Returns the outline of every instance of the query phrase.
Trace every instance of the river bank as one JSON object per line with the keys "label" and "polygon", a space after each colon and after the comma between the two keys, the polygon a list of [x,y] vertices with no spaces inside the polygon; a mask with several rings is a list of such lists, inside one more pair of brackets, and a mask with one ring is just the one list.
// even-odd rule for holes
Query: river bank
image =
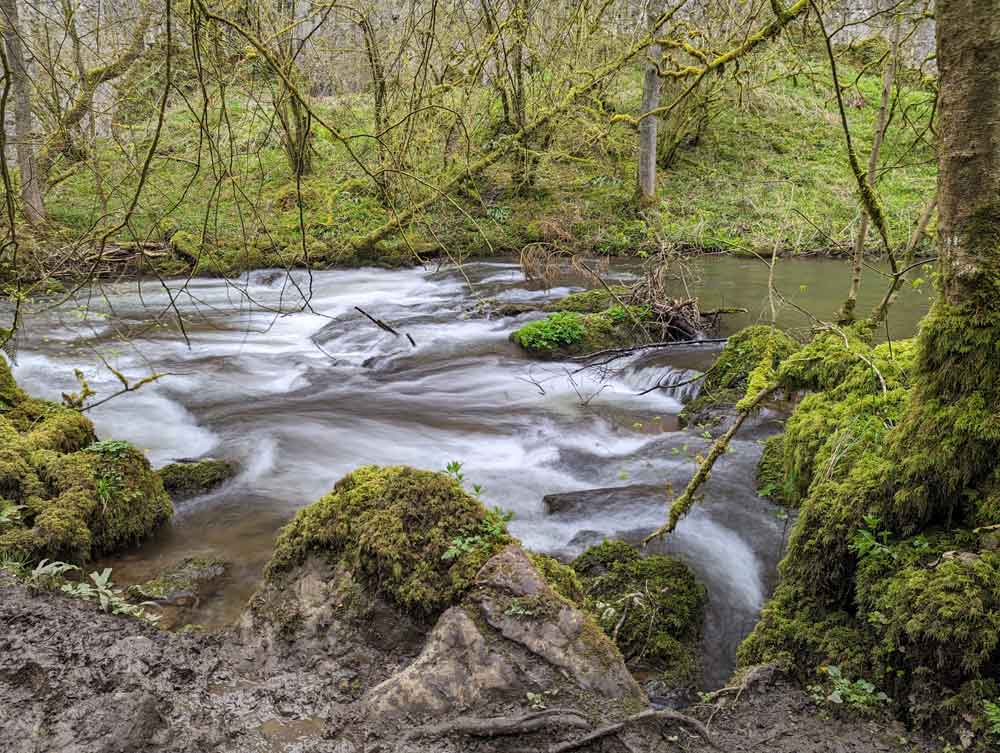
{"label": "river bank", "polygon": [[[280,671],[257,655],[245,639],[232,632],[211,635],[165,633],[139,621],[102,614],[92,605],[50,594],[35,595],[0,573],[0,702],[6,711],[0,734],[0,747],[11,753],[32,753],[41,750],[69,753],[131,753],[138,750],[166,753],[203,753],[208,750],[237,753],[351,753],[380,751],[480,751],[545,750],[580,734],[577,729],[487,738],[448,736],[406,744],[403,737],[387,738],[357,720],[358,711],[338,687],[338,673],[328,662],[323,669],[285,657]],[[929,750],[898,726],[878,720],[826,717],[809,695],[776,675],[766,675],[739,694],[727,693],[715,704],[699,705],[685,712],[707,724],[718,751],[757,751],[764,746],[779,753],[878,753]],[[655,743],[657,751],[713,751],[686,727],[669,724],[662,729],[638,727],[624,739],[640,751]],[[580,750],[618,751],[620,742],[608,739]]]}

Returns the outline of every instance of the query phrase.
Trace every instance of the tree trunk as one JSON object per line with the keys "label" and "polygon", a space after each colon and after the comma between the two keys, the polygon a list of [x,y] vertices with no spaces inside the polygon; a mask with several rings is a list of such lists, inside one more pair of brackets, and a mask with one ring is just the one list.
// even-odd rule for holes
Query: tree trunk
{"label": "tree trunk", "polygon": [[[637,189],[639,204],[644,207],[654,205],[657,197],[656,185],[657,177],[657,146],[658,116],[652,115],[641,119],[638,128],[638,184]],[[648,58],[645,69],[641,113],[646,113],[654,110],[659,106],[660,100],[661,79],[656,64],[660,59],[662,51],[661,45],[654,42],[648,49]],[[649,21],[654,23],[658,14],[651,7],[649,13]]]}
{"label": "tree trunk", "polygon": [[950,523],[972,501],[989,492],[990,478],[996,473],[1000,439],[997,423],[1000,412],[1000,0],[950,0],[937,3],[938,62],[940,74],[938,174],[940,286],[938,298],[921,327],[914,392],[909,412],[896,434],[895,451],[903,470],[901,491],[895,495],[903,529],[930,522]]}
{"label": "tree trunk", "polygon": [[940,68],[939,227],[943,300],[950,304],[994,313],[1000,304],[1000,0],[949,0],[938,7],[938,60]]}
{"label": "tree trunk", "polygon": [[25,218],[31,225],[37,225],[45,221],[44,191],[33,144],[33,122],[31,98],[31,83],[21,41],[21,31],[16,0],[0,0],[0,12],[2,16],[4,42],[15,103],[14,114],[17,161],[19,165],[22,209]]}

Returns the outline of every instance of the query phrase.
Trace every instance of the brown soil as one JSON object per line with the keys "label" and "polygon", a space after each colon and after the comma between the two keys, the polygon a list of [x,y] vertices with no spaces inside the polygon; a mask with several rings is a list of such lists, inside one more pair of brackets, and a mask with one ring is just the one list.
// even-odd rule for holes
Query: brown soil
{"label": "brown soil", "polygon": [[[101,614],[94,605],[50,593],[33,593],[18,582],[0,574],[0,751],[7,753],[207,753],[211,751],[238,753],[432,753],[540,751],[587,734],[587,729],[551,726],[535,732],[498,738],[446,733],[413,739],[397,730],[391,733],[365,722],[365,710],[357,699],[365,689],[356,671],[338,665],[335,655],[286,654],[279,663],[260,656],[260,646],[245,642],[236,634],[169,633],[137,620]],[[906,741],[904,729],[893,723],[824,717],[807,694],[773,674],[748,687],[739,697],[729,692],[720,703],[685,710],[707,724],[718,751],[779,753],[874,753],[930,750],[924,745]],[[668,722],[640,725],[579,750],[623,753],[684,751],[698,753],[713,750],[685,726]],[[532,713],[529,708],[488,708],[489,715]],[[441,715],[444,723],[461,717],[458,710]],[[602,725],[601,719],[588,720],[594,729]]]}

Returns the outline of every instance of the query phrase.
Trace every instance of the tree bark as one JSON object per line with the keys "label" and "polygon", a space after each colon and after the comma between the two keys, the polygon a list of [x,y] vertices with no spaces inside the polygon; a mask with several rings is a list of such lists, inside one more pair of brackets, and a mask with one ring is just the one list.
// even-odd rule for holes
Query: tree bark
{"label": "tree bark", "polygon": [[1000,303],[1000,0],[949,0],[937,6],[938,63],[940,68],[939,151],[939,242],[941,262],[941,294],[944,301],[957,306],[973,304],[978,309],[996,310]]}
{"label": "tree bark", "polygon": [[[659,119],[657,115],[650,115],[640,119],[638,127],[638,184],[637,188],[639,204],[644,207],[655,204],[657,196],[656,184],[657,178],[657,136]],[[658,108],[660,103],[661,78],[656,67],[662,53],[661,45],[654,42],[648,49],[648,57],[645,68],[641,109],[641,114],[651,112]],[[658,15],[651,7],[649,11],[649,24],[654,23]],[[654,35],[660,30],[651,29]]]}
{"label": "tree bark", "polygon": [[31,84],[21,39],[21,31],[16,0],[0,0],[0,12],[3,16],[3,34],[9,71],[15,102],[14,114],[17,161],[20,173],[20,190],[24,217],[32,226],[45,222],[44,191],[33,142],[33,125]]}
{"label": "tree bark", "polygon": [[995,479],[1000,442],[997,424],[1000,413],[1000,0],[952,0],[937,3],[939,86],[938,203],[939,294],[930,313],[922,320],[910,407],[893,438],[900,483],[895,495],[897,527],[903,535],[930,524],[948,525],[975,507],[968,503],[989,494]]}

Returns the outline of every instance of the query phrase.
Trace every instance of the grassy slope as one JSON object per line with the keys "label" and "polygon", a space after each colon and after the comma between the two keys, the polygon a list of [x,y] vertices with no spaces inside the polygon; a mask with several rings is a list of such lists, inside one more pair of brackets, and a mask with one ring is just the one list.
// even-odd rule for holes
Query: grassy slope
{"label": "grassy slope", "polygon": [[[632,253],[653,247],[657,238],[700,249],[768,253],[777,242],[782,252],[837,251],[850,242],[859,214],[832,91],[818,62],[796,80],[776,74],[768,85],[740,95],[734,86],[724,92],[719,113],[696,146],[685,146],[672,167],[660,173],[662,207],[640,219],[633,208],[634,134],[624,126],[607,127],[607,118],[582,111],[559,124],[552,147],[539,164],[537,186],[521,196],[510,191],[510,163],[497,165],[456,200],[468,214],[444,202],[410,228],[406,238],[418,249],[459,255],[516,251],[531,241],[553,241],[589,252]],[[219,179],[206,154],[195,171],[200,139],[193,112],[178,104],[171,109],[146,191],[131,225],[136,237],[160,239],[174,234],[175,243],[200,257],[199,271],[208,273],[304,261],[331,263],[360,261],[348,245],[349,238],[384,223],[388,214],[343,148],[318,134],[313,175],[301,181],[307,242],[302,242],[295,191],[276,134],[267,132],[264,110],[250,110],[234,96],[227,101],[234,136],[223,157],[234,178]],[[936,169],[927,146],[909,147],[929,113],[930,95],[914,88],[904,94],[883,153],[883,164],[899,164],[879,182],[895,242],[901,243],[934,186]],[[52,216],[75,231],[89,226],[102,215],[92,172],[82,171],[56,188],[49,200]],[[865,163],[881,86],[877,76],[862,76],[847,96],[857,150]],[[100,157],[105,186],[119,186],[110,207],[125,201],[135,177],[129,162],[141,163],[145,141],[126,158],[110,144]],[[368,131],[365,97],[317,104],[317,109],[348,132]],[[415,154],[427,156],[427,167],[439,168],[441,132],[430,127],[417,135]],[[615,88],[613,105],[631,111],[640,97],[636,72]],[[383,261],[412,259],[407,243],[395,238],[373,252]],[[372,141],[353,141],[363,155],[371,156]],[[471,137],[484,141],[485,116]],[[148,143],[151,124],[141,125]]]}

